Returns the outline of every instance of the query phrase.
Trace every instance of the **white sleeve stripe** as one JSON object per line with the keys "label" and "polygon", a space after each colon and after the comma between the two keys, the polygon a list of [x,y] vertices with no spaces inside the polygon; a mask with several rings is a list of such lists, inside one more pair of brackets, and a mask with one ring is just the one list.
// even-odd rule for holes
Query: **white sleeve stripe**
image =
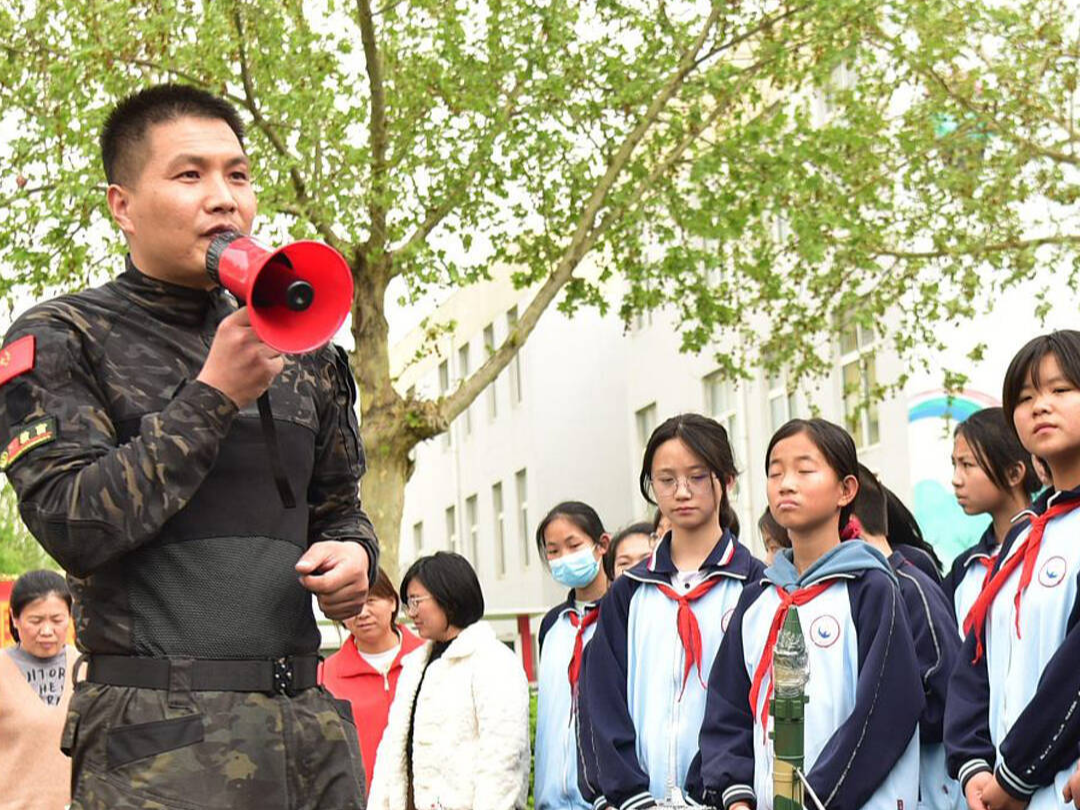
{"label": "white sleeve stripe", "polygon": [[1039,787],[1036,785],[1032,785],[1022,780],[1010,771],[1004,762],[1000,762],[998,769],[998,775],[1013,788],[1026,795],[1034,794]]}
{"label": "white sleeve stripe", "polygon": [[747,800],[752,804],[756,803],[756,796],[752,787],[745,785],[732,785],[722,793],[722,802],[725,808],[740,800]]}
{"label": "white sleeve stripe", "polygon": [[620,810],[639,810],[639,808],[647,807],[654,803],[653,797],[647,792],[643,792],[629,799],[621,805]]}
{"label": "white sleeve stripe", "polygon": [[986,771],[992,771],[988,762],[982,759],[975,759],[967,762],[959,769],[958,780],[963,784],[974,775],[979,772]]}

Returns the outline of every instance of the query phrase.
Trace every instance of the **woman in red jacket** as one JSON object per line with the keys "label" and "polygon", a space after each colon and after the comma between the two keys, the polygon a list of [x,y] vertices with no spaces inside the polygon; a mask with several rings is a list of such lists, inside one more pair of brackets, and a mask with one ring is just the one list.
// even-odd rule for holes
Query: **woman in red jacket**
{"label": "woman in red jacket", "polygon": [[422,640],[395,621],[400,607],[398,594],[385,571],[380,570],[361,613],[343,622],[350,635],[340,650],[325,661],[323,672],[323,684],[336,698],[350,700],[356,722],[366,777],[365,785],[370,789],[377,748],[387,723],[389,710],[395,694],[403,656],[422,644]]}

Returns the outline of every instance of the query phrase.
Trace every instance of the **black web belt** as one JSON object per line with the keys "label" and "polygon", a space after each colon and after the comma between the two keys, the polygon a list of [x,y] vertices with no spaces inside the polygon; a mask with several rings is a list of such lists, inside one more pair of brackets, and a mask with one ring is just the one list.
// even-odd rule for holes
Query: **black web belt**
{"label": "black web belt", "polygon": [[317,685],[319,657],[314,655],[279,658],[274,660],[218,660],[102,655],[89,655],[86,681],[108,685],[165,690],[255,692],[292,695]]}

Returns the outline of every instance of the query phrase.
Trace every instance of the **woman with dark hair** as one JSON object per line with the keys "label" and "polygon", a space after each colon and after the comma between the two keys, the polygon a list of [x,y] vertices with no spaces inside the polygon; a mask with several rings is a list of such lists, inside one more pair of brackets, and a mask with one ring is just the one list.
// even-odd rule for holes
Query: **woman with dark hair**
{"label": "woman with dark hair", "polygon": [[[802,691],[808,699],[803,714],[805,781],[824,807],[875,810],[914,809],[919,802],[919,754],[917,726],[925,702],[914,643],[892,569],[882,554],[864,542],[841,542],[841,530],[847,526],[859,488],[859,466],[854,441],[842,427],[821,419],[791,420],[774,433],[766,451],[767,497],[774,518],[787,529],[793,547],[778,554],[764,577],[746,585],[711,671],[707,709],[700,736],[700,752],[687,779],[690,796],[700,803],[737,810],[772,806],[774,775],[780,768],[769,734],[775,730],[772,697]],[[792,608],[797,610],[803,650],[784,641]]]}
{"label": "woman with dark hair", "polygon": [[778,523],[767,506],[758,521],[758,526],[765,550],[764,562],[767,567],[772,565],[777,553],[783,549],[791,547],[791,542],[786,529]]}
{"label": "woman with dark hair", "polygon": [[18,779],[4,779],[0,805],[17,810],[36,808],[63,809],[70,801],[70,760],[60,751],[60,741],[71,693],[76,651],[66,643],[71,617],[72,598],[64,578],[53,571],[39,570],[26,573],[15,581],[10,598],[10,626],[17,645],[0,654],[0,761],[5,774],[18,774]]}
{"label": "woman with dark hair", "polygon": [[599,602],[608,590],[610,578],[602,565],[610,539],[599,516],[592,507],[579,501],[567,501],[554,506],[541,521],[536,532],[537,547],[555,581],[569,589],[566,599],[547,613],[541,622],[538,639],[540,649],[536,737],[534,798],[536,810],[588,810],[593,805],[584,799],[577,785],[576,711],[577,686],[585,648],[592,636],[599,610]]}
{"label": "woman with dark hair", "polygon": [[943,585],[953,604],[961,637],[963,623],[983,586],[987,582],[998,553],[1005,541],[1027,527],[1033,494],[1042,488],[1033,456],[1025,449],[1007,422],[1002,407],[990,407],[974,413],[955,429],[952,456],[953,474],[952,483],[958,503],[967,515],[989,514],[991,521],[979,541],[956,557]]}
{"label": "woman with dark hair", "polygon": [[350,634],[341,648],[324,662],[321,681],[335,697],[350,701],[356,724],[366,777],[365,785],[371,786],[377,749],[387,723],[390,709],[402,669],[403,658],[422,644],[422,640],[396,621],[401,606],[397,591],[385,571],[380,568],[374,585],[370,588],[364,607],[360,613],[341,622]]}
{"label": "woman with dark hair", "polygon": [[581,683],[582,719],[579,725],[590,728],[587,744],[580,744],[583,788],[615,808],[645,808],[658,801],[681,803],[683,781],[699,745],[698,733],[704,713],[709,672],[742,589],[760,578],[762,566],[733,535],[734,514],[729,497],[737,472],[726,429],[713,419],[693,413],[672,417],[655,429],[645,449],[639,481],[642,493],[671,522],[671,529],[659,542],[648,564],[635,567],[616,581],[602,603],[596,632],[590,644]]}
{"label": "woman with dark hair", "polygon": [[526,806],[530,761],[529,738],[529,691],[524,672],[515,654],[497,638],[491,625],[483,621],[484,600],[480,584],[468,560],[456,553],[440,552],[417,559],[404,575],[399,594],[424,643],[406,658],[385,733],[379,745],[368,810],[390,810],[440,808],[444,810],[517,810]]}
{"label": "woman with dark hair", "polygon": [[604,559],[604,567],[612,581],[650,556],[658,541],[651,523],[642,521],[631,524],[620,530],[613,536]]}

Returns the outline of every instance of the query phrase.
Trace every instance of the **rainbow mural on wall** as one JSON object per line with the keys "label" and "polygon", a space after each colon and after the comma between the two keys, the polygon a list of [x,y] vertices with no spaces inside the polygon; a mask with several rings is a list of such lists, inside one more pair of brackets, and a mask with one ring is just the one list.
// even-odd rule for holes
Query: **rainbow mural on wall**
{"label": "rainbow mural on wall", "polygon": [[1001,404],[998,399],[981,391],[969,389],[951,393],[941,389],[934,389],[911,396],[908,402],[908,434],[910,451],[913,510],[927,539],[931,542],[946,565],[959,553],[977,541],[989,523],[989,516],[967,516],[958,505],[953,494],[951,458],[954,427],[976,411]]}

